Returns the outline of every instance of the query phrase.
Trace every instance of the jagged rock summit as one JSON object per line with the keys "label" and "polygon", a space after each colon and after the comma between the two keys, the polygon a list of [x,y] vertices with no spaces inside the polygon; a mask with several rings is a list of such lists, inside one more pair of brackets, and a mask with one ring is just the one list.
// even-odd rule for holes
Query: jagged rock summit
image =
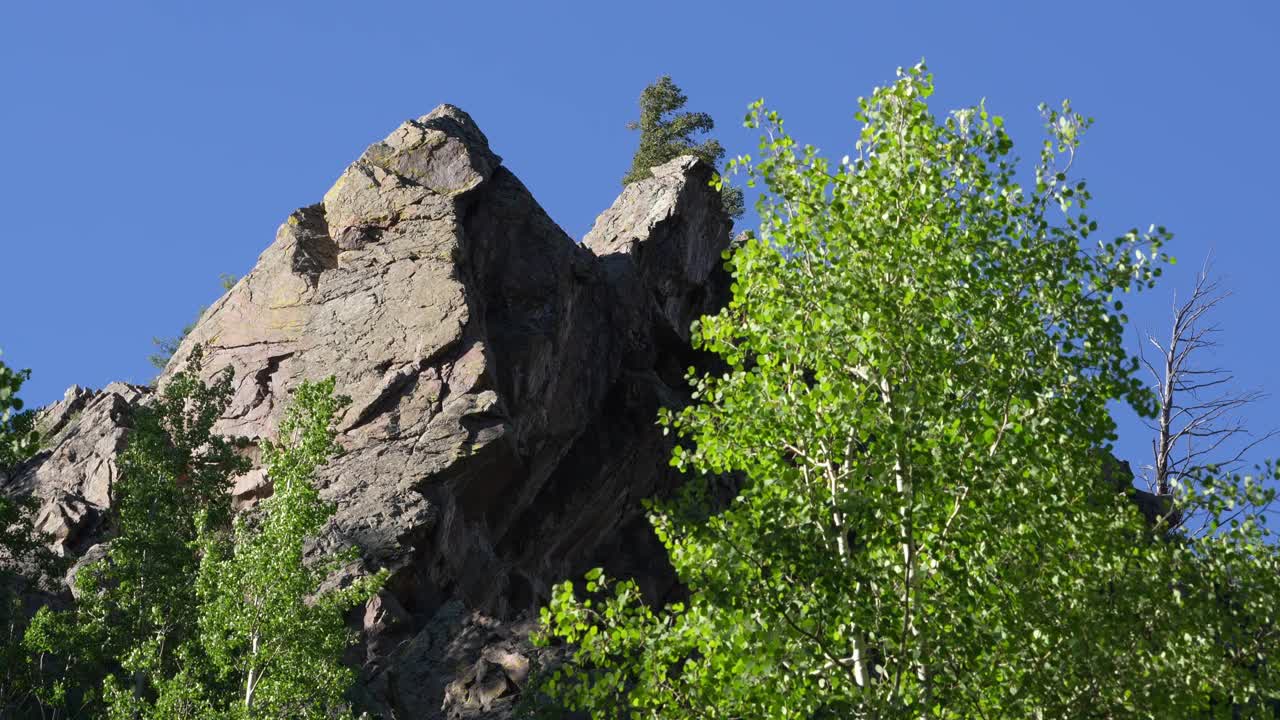
{"label": "jagged rock summit", "polygon": [[[407,121],[348,167],[320,203],[293,212],[251,272],[204,314],[158,382],[173,376],[196,343],[206,346],[206,372],[234,369],[237,393],[217,430],[256,441],[272,436],[293,387],[331,374],[352,402],[338,423],[345,454],[322,471],[319,483],[339,513],[312,551],[355,545],[364,559],[345,573],[390,569],[388,586],[363,610],[360,653],[364,703],[386,718],[506,717],[529,672],[528,617],[554,583],[597,565],[637,579],[654,600],[673,592],[673,576],[639,508],[640,499],[670,490],[679,480],[667,466],[669,443],[654,424],[658,407],[687,403],[684,368],[705,363],[687,344],[690,322],[724,303],[729,286],[719,258],[729,244],[731,224],[709,182],[714,169],[692,158],[679,158],[627,188],[580,245],[556,225],[493,151],[470,116],[444,104],[419,119]],[[9,485],[45,497],[50,527],[67,527],[62,546],[70,553],[86,552],[109,500],[115,457],[127,434],[129,407],[146,398],[146,390],[115,385],[100,393],[68,393],[84,410],[61,429],[51,450],[32,460]],[[258,469],[235,484],[237,506],[270,495],[270,480]]]}

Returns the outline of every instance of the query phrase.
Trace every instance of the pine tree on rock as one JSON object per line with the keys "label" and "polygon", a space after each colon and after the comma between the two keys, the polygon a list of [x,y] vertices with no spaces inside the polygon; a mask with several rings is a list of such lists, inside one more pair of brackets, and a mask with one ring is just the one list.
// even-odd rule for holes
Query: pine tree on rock
{"label": "pine tree on rock", "polygon": [[[640,131],[640,142],[630,169],[622,180],[624,186],[652,176],[651,168],[664,164],[682,155],[696,156],[717,169],[726,152],[718,140],[708,139],[698,142],[693,139],[694,134],[711,132],[714,128],[714,121],[708,113],[680,111],[686,104],[687,97],[668,75],[664,75],[644,89],[640,97],[640,119],[627,124],[628,129]],[[723,183],[721,190],[724,207],[731,217],[737,218],[744,213],[743,191]]]}

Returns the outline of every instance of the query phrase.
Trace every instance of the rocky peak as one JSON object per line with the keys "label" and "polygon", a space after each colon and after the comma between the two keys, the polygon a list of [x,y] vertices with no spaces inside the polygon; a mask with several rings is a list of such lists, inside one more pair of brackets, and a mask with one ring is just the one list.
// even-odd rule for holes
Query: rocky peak
{"label": "rocky peak", "polygon": [[[616,575],[635,577],[650,597],[658,600],[674,589],[674,577],[638,505],[641,499],[670,490],[679,481],[667,464],[670,446],[654,423],[657,408],[689,401],[682,370],[701,361],[687,344],[690,322],[723,303],[728,285],[719,259],[729,243],[730,222],[709,182],[713,169],[690,157],[673,160],[627,188],[579,245],[554,223],[495,153],[467,113],[446,104],[404,123],[345,170],[320,202],[292,213],[251,271],[201,317],[159,382],[167,382],[197,342],[206,345],[206,371],[235,370],[235,395],[217,430],[255,441],[273,435],[290,391],[303,380],[335,375],[339,390],[353,399],[338,425],[345,454],[323,470],[318,483],[339,512],[314,551],[356,545],[365,560],[351,574],[384,567],[392,571],[387,587],[363,612],[362,679],[367,704],[387,717],[504,717],[528,670],[527,617],[555,583],[600,564]],[[34,492],[46,499],[52,523],[78,527],[64,544],[69,553],[83,552],[97,525],[71,516],[105,510],[132,404],[145,400],[144,390],[114,386],[96,394],[77,391],[45,414],[66,419],[72,404],[83,410],[56,435],[54,447],[29,463],[5,491]],[[237,506],[270,494],[270,480],[258,469],[234,484]]]}
{"label": "rocky peak", "polygon": [[[708,283],[712,276],[723,269],[722,254],[727,247],[731,223],[720,204],[708,199],[707,186],[716,174],[714,168],[693,156],[684,156],[654,168],[652,177],[627,186],[611,207],[602,214],[582,243],[603,260],[615,281],[627,281],[629,273],[634,272],[641,290],[647,292],[667,329],[683,341],[688,341],[691,322],[706,312],[719,307],[728,297],[710,297],[709,293],[726,290],[726,283]],[[717,242],[688,242],[691,237],[717,238]]]}

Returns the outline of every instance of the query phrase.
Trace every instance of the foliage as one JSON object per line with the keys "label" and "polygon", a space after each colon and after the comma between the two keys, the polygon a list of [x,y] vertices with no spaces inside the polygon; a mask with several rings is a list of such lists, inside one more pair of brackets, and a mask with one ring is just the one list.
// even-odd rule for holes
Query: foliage
{"label": "foliage", "polygon": [[304,540],[317,534],[334,512],[310,483],[315,470],[339,452],[331,423],[346,399],[333,397],[334,379],[301,385],[281,424],[279,442],[266,442],[263,456],[276,491],[253,516],[232,518],[226,491],[232,477],[249,469],[233,441],[212,431],[231,398],[232,376],[226,370],[211,385],[202,382],[203,349],[196,347],[183,370],[169,380],[152,406],[139,407],[114,492],[116,532],[104,561],[86,566],[78,575],[79,602],[70,612],[39,611],[25,637],[31,651],[65,659],[62,681],[42,694],[46,702],[69,711],[80,704],[90,716],[117,720],[192,718],[333,718],[346,713],[343,698],[353,675],[340,661],[351,639],[343,624],[345,611],[369,598],[384,578],[380,573],[335,591],[319,593],[322,581],[338,566],[355,561],[354,550],[308,565],[303,562]]}
{"label": "foliage", "polygon": [[[36,499],[31,497],[7,497],[0,494],[0,717],[36,713],[39,703],[38,690],[43,680],[40,666],[23,645],[22,640],[27,625],[28,611],[23,599],[26,594],[48,590],[61,565],[45,544],[46,538],[35,529]],[[14,371],[0,361],[0,477],[35,452],[40,439],[34,428],[32,411],[23,411],[23,401],[16,395],[30,375],[30,370]]]}
{"label": "foliage", "polygon": [[13,370],[0,361],[0,474],[4,473],[36,452],[39,446],[40,438],[34,424],[34,413],[28,410],[24,412],[24,403],[17,395],[22,385],[30,376],[30,370]]}
{"label": "foliage", "polygon": [[[668,75],[664,75],[643,90],[640,99],[640,120],[627,124],[629,129],[640,131],[640,141],[630,169],[622,180],[623,186],[652,176],[651,168],[668,162],[682,155],[694,155],[717,169],[726,152],[719,141],[711,138],[698,143],[691,137],[697,133],[706,133],[714,130],[714,120],[706,113],[685,111],[677,112],[686,105],[687,97]],[[721,192],[725,209],[733,219],[744,213],[743,190],[722,183]]]}
{"label": "foliage", "polygon": [[228,549],[217,535],[209,537],[199,575],[201,640],[220,678],[237,690],[209,702],[211,707],[227,710],[230,718],[329,718],[339,711],[354,675],[340,660],[351,639],[344,625],[344,612],[371,597],[384,577],[378,574],[340,590],[315,595],[327,575],[339,565],[356,560],[351,552],[309,566],[304,563],[304,540],[317,534],[335,511],[331,504],[323,502],[311,481],[316,469],[340,452],[330,425],[347,398],[335,398],[333,377],[319,383],[302,383],[280,427],[280,442],[266,445],[264,456],[276,492],[261,505],[261,517],[252,523],[241,517],[236,519],[233,545]]}
{"label": "foliage", "polygon": [[37,504],[33,497],[9,498],[0,497],[0,718],[32,716],[37,714],[41,706],[42,691],[48,679],[40,657],[32,655],[23,643],[30,612],[25,598],[51,590],[61,567],[59,560],[45,544],[46,538],[35,529],[34,522]]}
{"label": "foliage", "polygon": [[[855,156],[833,164],[788,136],[778,115],[755,102],[746,123],[763,130],[760,159],[734,161],[766,189],[758,205],[762,227],[729,259],[735,286],[727,309],[694,325],[695,344],[724,358],[726,373],[691,377],[699,403],[662,419],[682,440],[671,463],[691,476],[679,499],[653,505],[651,520],[689,594],[686,601],[655,609],[643,602],[636,584],[588,573],[580,597],[569,583],[557,587],[543,615],[546,641],[569,642],[573,660],[547,677],[540,690],[565,705],[601,718],[1172,718],[1237,710],[1252,718],[1280,689],[1275,628],[1280,561],[1256,515],[1224,520],[1243,497],[1265,492],[1258,480],[1208,479],[1194,493],[1208,514],[1225,522],[1200,538],[1152,531],[1122,494],[1100,482],[1102,452],[1115,435],[1106,403],[1121,398],[1149,417],[1154,399],[1132,376],[1137,364],[1123,350],[1121,292],[1152,286],[1166,233],[1161,227],[1098,241],[1087,186],[1067,175],[1087,120],[1070,110],[1044,111],[1048,127],[1032,187],[1021,187],[1004,122],[979,106],[936,118],[927,107],[933,78],[919,65],[861,102]],[[742,488],[726,509],[711,508],[707,491],[712,475],[737,476]]]}
{"label": "foliage", "polygon": [[152,404],[137,408],[127,447],[118,460],[119,478],[112,489],[112,519],[116,535],[111,541],[105,560],[86,567],[76,576],[80,599],[73,610],[57,613],[42,608],[27,635],[31,649],[66,659],[68,684],[93,697],[93,680],[106,670],[105,699],[115,707],[150,696],[159,681],[181,673],[193,659],[183,652],[183,643],[195,635],[198,605],[193,582],[198,565],[198,538],[230,522],[226,490],[231,479],[249,468],[233,442],[213,433],[213,426],[228,405],[233,390],[231,370],[221,373],[211,386],[202,381],[203,349],[195,348],[185,369],[172,377]]}
{"label": "foliage", "polygon": [[170,360],[177,351],[181,344],[194,328],[200,315],[207,309],[203,307],[197,315],[197,319],[184,326],[178,336],[168,337],[153,337],[152,341],[158,351],[148,356],[148,362],[156,369],[162,371],[166,368]]}

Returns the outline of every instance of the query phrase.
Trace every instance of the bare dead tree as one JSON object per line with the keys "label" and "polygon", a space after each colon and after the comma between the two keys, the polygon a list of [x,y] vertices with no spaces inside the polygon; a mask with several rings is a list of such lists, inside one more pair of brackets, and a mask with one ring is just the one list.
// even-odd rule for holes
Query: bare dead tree
{"label": "bare dead tree", "polygon": [[[1220,325],[1207,319],[1231,294],[1222,289],[1220,279],[1210,277],[1211,263],[1206,258],[1189,298],[1180,303],[1174,295],[1171,332],[1163,343],[1149,332],[1140,351],[1140,360],[1156,384],[1159,412],[1155,420],[1147,423],[1154,434],[1152,463],[1143,468],[1149,491],[1159,498],[1169,498],[1169,521],[1172,526],[1187,519],[1179,515],[1173,495],[1179,479],[1190,479],[1210,472],[1220,477],[1238,471],[1245,463],[1247,454],[1260,444],[1277,435],[1276,429],[1257,436],[1249,431],[1240,413],[1244,408],[1264,398],[1265,394],[1257,390],[1238,391],[1233,388],[1235,378],[1228,369],[1200,363],[1211,359],[1219,345]],[[1148,342],[1159,353],[1154,362],[1148,358],[1144,348]]]}

